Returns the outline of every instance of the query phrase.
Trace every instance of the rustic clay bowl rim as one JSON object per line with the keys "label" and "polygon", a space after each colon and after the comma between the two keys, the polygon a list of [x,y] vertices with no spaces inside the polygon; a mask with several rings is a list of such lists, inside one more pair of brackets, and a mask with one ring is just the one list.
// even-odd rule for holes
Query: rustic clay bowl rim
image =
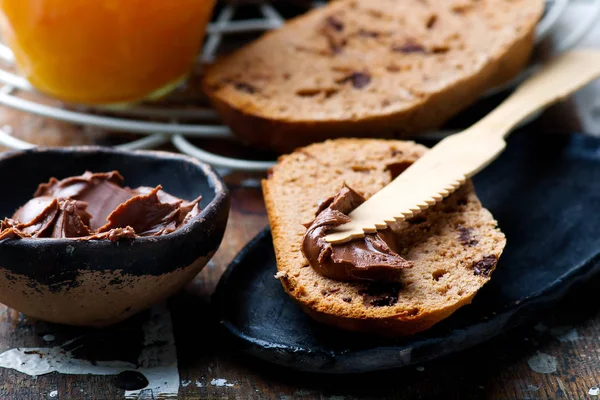
{"label": "rustic clay bowl rim", "polygon": [[[133,239],[128,239],[127,242],[133,245],[138,244],[161,243],[182,238],[195,231],[195,229],[211,220],[208,216],[212,213],[216,213],[219,208],[225,205],[229,195],[229,191],[222,179],[210,165],[192,157],[177,153],[155,150],[129,150],[98,146],[72,146],[59,148],[45,147],[39,147],[24,150],[10,151],[0,155],[0,163],[10,158],[16,158],[33,153],[48,153],[69,154],[73,153],[94,154],[100,153],[109,154],[116,154],[128,157],[134,157],[139,156],[152,158],[176,160],[191,164],[198,169],[206,176],[208,185],[214,192],[214,197],[206,206],[202,208],[200,213],[179,229],[171,233],[159,236],[145,237],[137,237]],[[92,247],[96,249],[112,247],[115,243],[109,240],[93,240],[87,241],[75,238],[58,239],[52,238],[23,238],[16,240],[8,240],[0,241],[0,247],[8,245],[17,247],[38,248],[42,246],[62,248],[66,245],[81,244]],[[24,202],[29,199],[23,199]]]}

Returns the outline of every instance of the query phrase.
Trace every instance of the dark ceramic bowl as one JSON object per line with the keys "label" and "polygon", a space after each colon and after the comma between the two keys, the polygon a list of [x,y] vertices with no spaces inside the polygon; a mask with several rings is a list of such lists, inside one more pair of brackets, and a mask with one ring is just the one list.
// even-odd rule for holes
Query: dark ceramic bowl
{"label": "dark ceramic bowl", "polygon": [[167,192],[189,201],[202,194],[201,213],[186,225],[171,234],[157,237],[144,237],[112,243],[108,240],[96,241],[81,241],[70,239],[15,239],[0,241],[0,302],[29,316],[47,321],[72,325],[105,326],[118,322],[170,296],[195,277],[212,257],[222,241],[229,213],[229,194],[224,184],[211,167],[192,158],[167,152],[125,151],[95,147],[80,147],[57,149],[40,149],[8,153],[0,157],[0,218],[11,216],[17,208],[31,198],[39,183],[46,182],[51,177],[63,178],[81,174],[87,170],[95,172],[118,170],[125,177],[125,185],[129,187],[162,185]]}

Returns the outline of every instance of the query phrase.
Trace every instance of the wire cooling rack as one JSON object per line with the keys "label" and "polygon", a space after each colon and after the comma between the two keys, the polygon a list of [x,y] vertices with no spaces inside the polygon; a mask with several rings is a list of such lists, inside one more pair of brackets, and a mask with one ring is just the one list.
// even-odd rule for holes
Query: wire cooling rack
{"label": "wire cooling rack", "polygon": [[[15,62],[13,54],[9,48],[0,44],[0,59],[10,68],[0,69],[0,104],[22,111],[70,123],[101,128],[111,131],[129,132],[143,137],[117,146],[126,149],[145,149],[158,147],[170,142],[181,152],[195,157],[216,167],[232,170],[264,171],[272,165],[273,161],[255,161],[231,158],[206,151],[190,142],[190,138],[224,139],[237,140],[229,129],[221,123],[216,113],[211,108],[164,107],[157,105],[142,105],[124,109],[107,111],[99,108],[71,107],[64,107],[60,105],[50,105],[16,95],[18,91],[31,92],[35,91],[26,79],[10,71]],[[220,47],[227,41],[229,35],[244,33],[257,33],[278,28],[284,24],[285,20],[276,5],[265,3],[256,5],[258,18],[235,20],[237,7],[233,5],[224,6],[215,16],[207,29],[207,35],[203,49],[197,60],[199,64],[212,62]],[[547,0],[544,16],[538,25],[536,33],[536,45],[550,35],[566,9],[574,3],[589,3],[590,10],[585,21],[581,21],[576,28],[563,37],[555,47],[560,52],[575,46],[594,25],[600,14],[600,0]],[[35,147],[35,145],[11,136],[9,132],[0,130],[0,145],[13,149],[25,149]],[[521,75],[520,79],[534,68],[533,65]],[[323,6],[324,2],[314,2],[313,7]],[[490,91],[487,95],[506,88],[502,87]],[[519,78],[507,85],[514,85]]]}

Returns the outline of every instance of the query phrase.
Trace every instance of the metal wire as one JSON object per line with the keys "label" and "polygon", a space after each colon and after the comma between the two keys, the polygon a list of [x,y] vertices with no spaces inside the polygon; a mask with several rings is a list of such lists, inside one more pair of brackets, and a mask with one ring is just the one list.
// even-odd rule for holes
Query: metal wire
{"label": "metal wire", "polygon": [[142,149],[155,148],[160,146],[169,142],[169,136],[162,134],[152,134],[152,135],[139,139],[123,144],[114,147],[125,150],[138,150]]}
{"label": "metal wire", "polygon": [[[210,62],[214,60],[215,54],[222,39],[221,31],[220,30],[217,32],[208,34],[202,55],[201,61]],[[217,18],[216,24],[214,26],[220,29],[225,27],[230,24],[235,12],[236,8],[231,5],[227,5],[221,12]]]}
{"label": "metal wire", "polygon": [[117,109],[100,107],[80,107],[79,111],[83,112],[92,111],[101,112],[106,114],[121,115],[130,117],[153,118],[161,118],[178,121],[200,120],[205,121],[213,121],[218,122],[219,120],[217,113],[212,109],[206,108],[181,108],[177,109],[143,106],[135,106],[137,107],[123,108],[115,108]]}
{"label": "metal wire", "polygon": [[[252,171],[264,171],[274,163],[235,159],[213,154],[198,148],[184,137],[234,138],[229,129],[219,123],[218,117],[214,110],[203,108],[169,108],[157,106],[137,106],[120,109],[81,106],[74,109],[50,106],[18,97],[12,93],[14,89],[29,91],[35,90],[26,79],[6,70],[0,69],[0,81],[7,85],[0,89],[0,104],[23,111],[54,119],[84,125],[99,127],[110,130],[131,132],[147,136],[115,147],[127,149],[140,149],[157,147],[170,141],[180,151],[221,168]],[[265,3],[258,6],[263,18],[233,21],[237,7],[229,5],[223,8],[213,23],[209,24],[205,43],[202,53],[198,58],[199,62],[213,61],[224,35],[243,32],[262,31],[279,28],[286,21],[271,4]],[[547,0],[547,10],[536,31],[536,42],[541,41],[549,35],[567,7],[578,0]],[[557,47],[561,52],[572,47],[589,31],[600,14],[600,0],[594,0],[592,9],[581,23],[566,37],[561,40]],[[0,145],[14,149],[30,148],[35,146],[13,137],[8,133],[0,130]],[[9,64],[14,64],[14,55],[8,47],[0,44],[0,59]],[[521,80],[517,79],[508,84],[487,93],[489,95],[517,84]],[[137,118],[161,118],[172,122],[154,122],[134,119]],[[314,1],[314,7],[322,6],[324,1]],[[524,72],[521,78],[531,73],[531,68]],[[184,121],[203,121],[193,125]]]}
{"label": "metal wire", "polygon": [[[0,130],[0,145],[14,150],[22,150],[32,148],[36,146],[34,145],[16,138],[10,135],[12,132],[12,127],[2,127]],[[0,90],[0,94],[5,95],[9,95],[15,88],[9,85],[4,85]]]}
{"label": "metal wire", "polygon": [[88,114],[42,104],[31,101],[9,94],[0,93],[0,103],[18,110],[62,121],[71,122],[77,124],[93,126],[115,131],[124,131],[146,135],[154,133],[175,134],[184,134],[188,136],[211,138],[233,138],[229,128],[219,125],[188,125],[141,121],[115,118]]}
{"label": "metal wire", "polygon": [[193,156],[216,167],[235,170],[256,171],[264,171],[271,167],[275,162],[255,161],[234,159],[214,154],[201,149],[190,143],[187,139],[180,135],[174,135],[171,140],[173,145],[180,151],[185,154]]}
{"label": "metal wire", "polygon": [[551,33],[551,29],[556,23],[566,8],[569,4],[569,0],[552,0],[547,2],[548,11],[542,20],[538,24],[536,32],[536,39],[538,42],[544,39]]}
{"label": "metal wire", "polygon": [[567,36],[563,38],[556,47],[556,52],[559,53],[567,50],[572,48],[580,42],[583,38],[594,26],[597,22],[600,15],[600,1],[593,1],[594,6],[592,10],[588,13],[587,18],[575,27]]}

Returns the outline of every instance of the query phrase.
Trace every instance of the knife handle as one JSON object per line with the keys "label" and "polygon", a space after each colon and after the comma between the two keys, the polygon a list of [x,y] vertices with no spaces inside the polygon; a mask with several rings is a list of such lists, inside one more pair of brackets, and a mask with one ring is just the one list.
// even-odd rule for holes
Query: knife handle
{"label": "knife handle", "polygon": [[494,135],[504,138],[521,122],[536,112],[548,106],[565,98],[600,76],[600,52],[592,50],[578,50],[564,53],[553,60],[536,72],[513,92],[505,101],[489,114],[466,130],[471,134],[484,132],[488,135]]}
{"label": "knife handle", "polygon": [[484,168],[504,150],[506,137],[516,125],[538,110],[566,97],[600,76],[600,51],[572,51],[557,57],[532,76],[499,106],[484,118],[463,132],[446,137],[391,182],[349,214],[351,221],[332,230],[325,238],[328,242],[339,243],[364,236],[365,232],[372,232],[387,227],[389,223],[412,217],[440,201],[458,188],[466,180]]}

